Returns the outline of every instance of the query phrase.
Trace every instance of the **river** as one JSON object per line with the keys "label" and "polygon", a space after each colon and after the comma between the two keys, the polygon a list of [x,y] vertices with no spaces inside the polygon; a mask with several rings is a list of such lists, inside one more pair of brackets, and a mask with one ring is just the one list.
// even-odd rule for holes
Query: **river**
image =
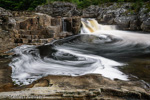
{"label": "river", "polygon": [[138,80],[144,82],[148,85],[150,82],[150,42],[150,34],[141,33],[141,32],[124,31],[118,30],[115,26],[109,25],[104,25],[98,24],[95,19],[82,19],[82,24],[81,33],[77,35],[69,37],[39,46],[29,45],[24,45],[17,47],[11,51],[15,53],[15,57],[13,57],[12,62],[9,64],[12,68],[12,78],[15,83],[21,85],[25,85],[29,84],[38,79],[48,75],[63,75],[76,76],[88,74],[100,74],[105,77],[112,79],[118,79],[126,81],[133,80]]}

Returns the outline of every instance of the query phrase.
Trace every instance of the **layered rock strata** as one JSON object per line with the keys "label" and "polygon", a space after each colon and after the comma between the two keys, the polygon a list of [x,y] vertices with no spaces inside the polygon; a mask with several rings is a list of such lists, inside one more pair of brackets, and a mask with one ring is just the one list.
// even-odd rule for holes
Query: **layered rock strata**
{"label": "layered rock strata", "polygon": [[79,33],[80,29],[81,22],[81,18],[79,17],[52,17],[46,14],[31,12],[24,12],[26,11],[21,12],[13,11],[12,13],[2,8],[1,7],[0,19],[0,44],[1,48],[0,51],[3,52],[8,50],[19,45],[26,44],[38,45],[50,42],[53,40],[54,40],[77,34]]}

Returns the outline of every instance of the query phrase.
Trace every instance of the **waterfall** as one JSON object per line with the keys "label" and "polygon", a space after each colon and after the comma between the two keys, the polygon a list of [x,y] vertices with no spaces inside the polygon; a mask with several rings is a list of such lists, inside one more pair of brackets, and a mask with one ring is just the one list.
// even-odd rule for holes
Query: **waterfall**
{"label": "waterfall", "polygon": [[119,38],[117,39],[122,40],[118,43],[124,45],[132,45],[130,44],[135,45],[139,44],[141,45],[145,45],[149,46],[150,44],[150,40],[149,42],[150,36],[149,34],[143,34],[139,32],[134,32],[117,30],[116,26],[114,25],[104,25],[100,24],[94,19],[82,19],[82,20],[81,24],[82,22],[81,34],[90,34],[100,37],[107,37],[108,35],[112,37]]}
{"label": "waterfall", "polygon": [[82,26],[83,26],[81,30],[81,34],[84,33],[91,33],[101,30],[116,30],[116,26],[114,25],[104,25],[100,24],[94,19],[82,19],[81,24],[82,22]]}
{"label": "waterfall", "polygon": [[64,18],[62,18],[62,31],[67,31],[67,27],[66,29],[67,26]]}

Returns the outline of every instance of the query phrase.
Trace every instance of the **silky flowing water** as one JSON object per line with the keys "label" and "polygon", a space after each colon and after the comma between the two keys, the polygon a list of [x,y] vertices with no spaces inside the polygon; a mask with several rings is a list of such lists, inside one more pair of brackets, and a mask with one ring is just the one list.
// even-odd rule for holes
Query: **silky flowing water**
{"label": "silky flowing water", "polygon": [[[96,20],[92,19],[83,19],[82,24],[81,33],[78,35],[72,36],[43,45],[39,46],[29,45],[24,45],[17,47],[12,50],[16,56],[12,60],[10,64],[12,68],[12,77],[13,81],[17,84],[21,84],[25,85],[29,84],[38,79],[48,75],[63,75],[76,76],[88,74],[100,74],[105,77],[112,79],[118,79],[126,81],[131,80],[133,77],[139,80],[143,80],[150,83],[150,76],[148,72],[150,72],[150,65],[149,61],[150,55],[150,34],[144,34],[136,32],[122,31],[116,29],[115,26],[102,25],[98,24]],[[140,69],[139,66],[137,66],[140,65]]]}

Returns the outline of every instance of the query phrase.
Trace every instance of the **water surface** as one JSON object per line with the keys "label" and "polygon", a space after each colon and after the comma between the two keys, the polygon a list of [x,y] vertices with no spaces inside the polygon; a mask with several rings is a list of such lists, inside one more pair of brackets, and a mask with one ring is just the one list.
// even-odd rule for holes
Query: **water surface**
{"label": "water surface", "polygon": [[[136,76],[136,79],[143,80],[149,82],[149,74],[150,69],[149,65],[150,51],[150,34],[143,34],[135,32],[121,31],[115,29],[114,26],[104,26],[99,24],[94,20],[90,20],[88,21],[83,21],[83,27],[80,35],[73,36],[60,40],[40,46],[24,45],[17,47],[13,49],[16,55],[12,60],[10,64],[12,68],[12,79],[18,84],[29,84],[38,79],[44,76],[51,75],[67,75],[76,76],[94,73],[101,74],[105,77],[112,79],[116,78],[121,80],[128,81],[132,76]],[[140,63],[144,60],[144,64]],[[142,64],[139,66],[137,65]]]}

